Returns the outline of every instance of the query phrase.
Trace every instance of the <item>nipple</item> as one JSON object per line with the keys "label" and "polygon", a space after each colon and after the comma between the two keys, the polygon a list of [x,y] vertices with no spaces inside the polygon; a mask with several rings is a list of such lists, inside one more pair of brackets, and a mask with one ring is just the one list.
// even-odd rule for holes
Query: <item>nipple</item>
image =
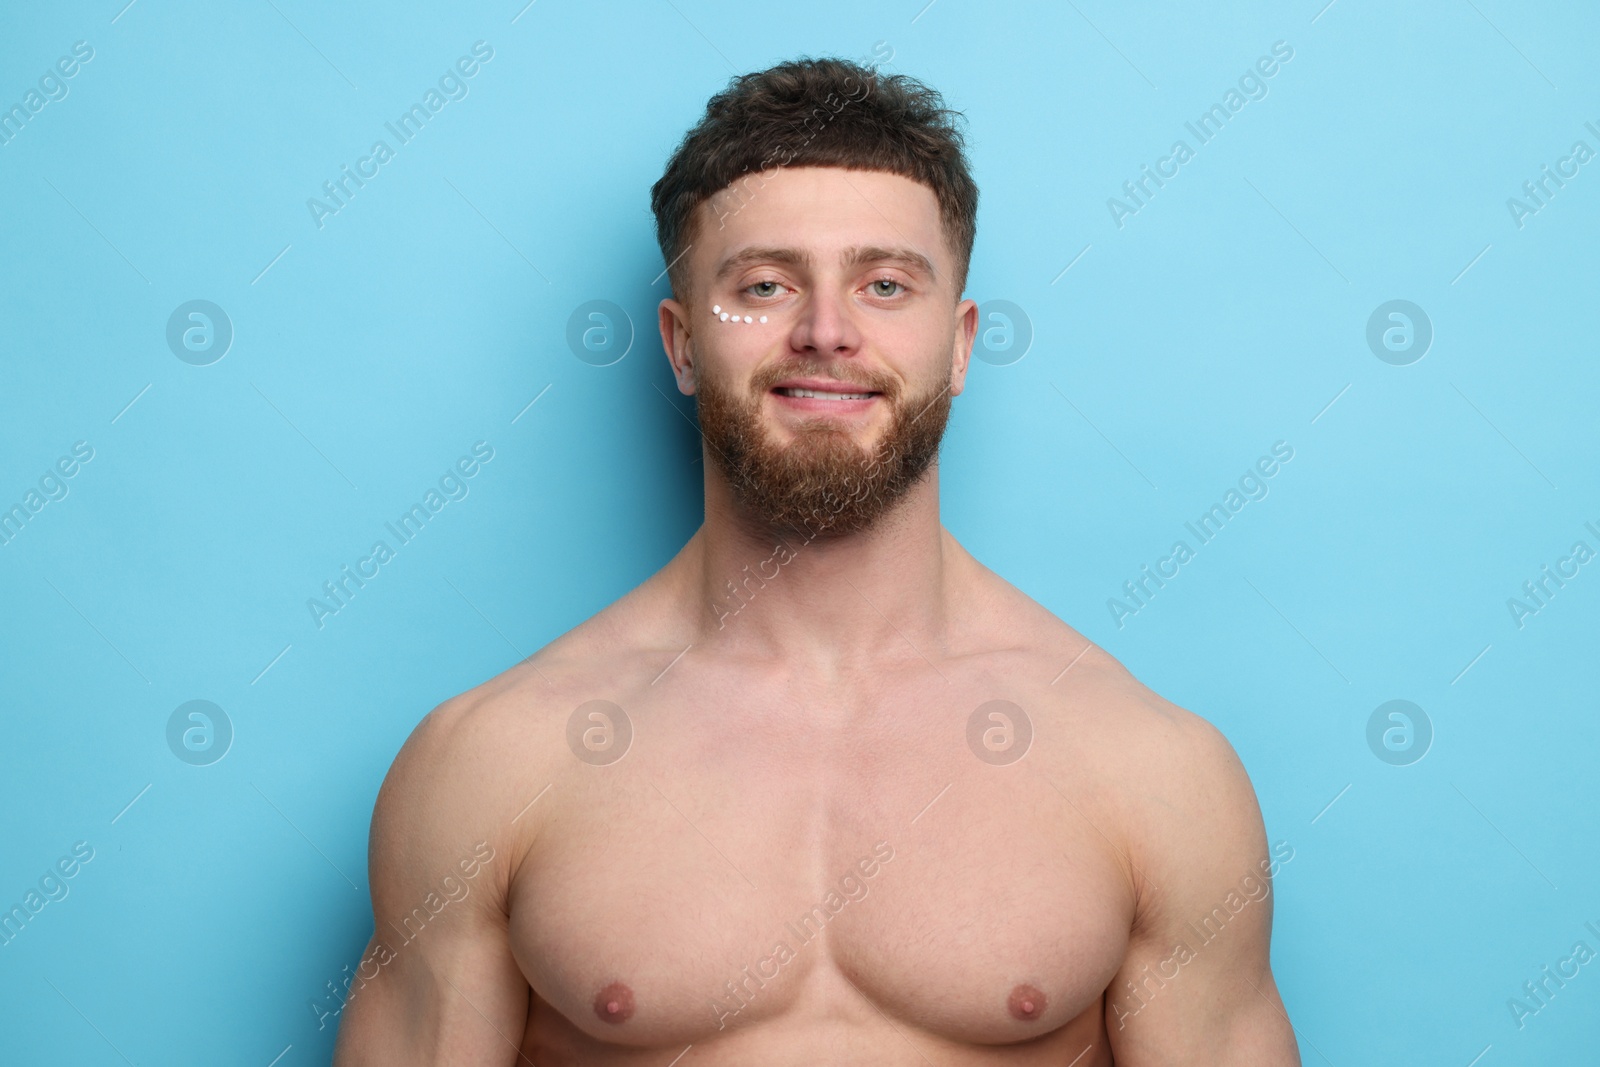
{"label": "nipple", "polygon": [[597,993],[594,1002],[594,1011],[599,1018],[608,1023],[619,1024],[624,1022],[634,1014],[634,996],[632,990],[619,980],[607,986]]}
{"label": "nipple", "polygon": [[1019,984],[1011,992],[1008,1002],[1010,1013],[1020,1021],[1033,1021],[1042,1015],[1047,1005],[1047,999],[1044,993],[1031,985]]}

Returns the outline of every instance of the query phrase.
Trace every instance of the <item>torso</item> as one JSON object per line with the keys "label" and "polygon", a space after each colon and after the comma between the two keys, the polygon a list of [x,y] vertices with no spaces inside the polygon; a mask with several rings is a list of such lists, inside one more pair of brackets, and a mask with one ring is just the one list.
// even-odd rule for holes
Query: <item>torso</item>
{"label": "torso", "polygon": [[[924,1064],[932,1062],[1109,1066],[1104,995],[1126,952],[1139,900],[1127,831],[1141,745],[1162,728],[1160,706],[1113,659],[1009,586],[989,591],[994,619],[1011,619],[1012,640],[926,660],[908,648],[905,659],[861,676],[822,681],[786,676],[778,666],[727,662],[707,652],[618,641],[625,633],[603,619],[564,638],[565,648],[496,679],[495,714],[507,717],[506,744],[493,763],[532,803],[506,831],[512,854],[505,891],[512,951],[533,992],[522,1052],[537,1064],[670,1064],[747,1064]],[[566,746],[570,712],[593,698],[622,707],[633,731],[626,754],[611,763],[581,761]],[[1034,734],[1024,756],[1008,763],[1018,741],[982,760],[968,741],[972,712],[993,699],[1022,707]]]}

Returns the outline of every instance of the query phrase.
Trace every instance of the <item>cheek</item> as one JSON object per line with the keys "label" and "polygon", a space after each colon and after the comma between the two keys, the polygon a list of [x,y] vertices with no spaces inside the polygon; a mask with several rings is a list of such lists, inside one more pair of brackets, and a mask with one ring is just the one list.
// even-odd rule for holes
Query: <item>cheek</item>
{"label": "cheek", "polygon": [[905,320],[897,320],[874,326],[868,337],[868,343],[886,354],[890,354],[909,388],[926,388],[931,385],[942,386],[949,381],[955,345],[955,336],[937,324],[918,323]]}

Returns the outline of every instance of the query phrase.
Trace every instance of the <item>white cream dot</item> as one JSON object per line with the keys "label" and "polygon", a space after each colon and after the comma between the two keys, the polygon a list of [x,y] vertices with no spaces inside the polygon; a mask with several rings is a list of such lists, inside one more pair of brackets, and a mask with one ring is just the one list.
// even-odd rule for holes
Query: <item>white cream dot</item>
{"label": "white cream dot", "polygon": [[712,309],[714,314],[719,313],[721,310],[720,305],[714,305]]}
{"label": "white cream dot", "polygon": [[760,323],[765,323],[768,321],[767,316],[764,315],[759,318]]}
{"label": "white cream dot", "polygon": [[720,315],[720,321],[727,321],[729,318],[729,314],[723,311]]}
{"label": "white cream dot", "polygon": [[749,316],[744,316],[743,322],[747,323],[751,323],[753,319]]}

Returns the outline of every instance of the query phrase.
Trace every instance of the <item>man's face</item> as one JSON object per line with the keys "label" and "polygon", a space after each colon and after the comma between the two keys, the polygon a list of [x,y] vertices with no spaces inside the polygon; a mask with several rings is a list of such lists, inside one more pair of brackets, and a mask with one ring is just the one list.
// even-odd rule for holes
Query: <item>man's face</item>
{"label": "man's face", "polygon": [[936,195],[927,186],[896,174],[818,167],[773,170],[737,183],[700,206],[699,229],[686,256],[693,281],[689,305],[663,300],[660,326],[683,392],[694,395],[709,452],[741,503],[771,527],[840,535],[867,528],[912,486],[935,458],[953,397],[961,392],[976,324],[975,302],[956,300],[954,256],[944,240]]}

